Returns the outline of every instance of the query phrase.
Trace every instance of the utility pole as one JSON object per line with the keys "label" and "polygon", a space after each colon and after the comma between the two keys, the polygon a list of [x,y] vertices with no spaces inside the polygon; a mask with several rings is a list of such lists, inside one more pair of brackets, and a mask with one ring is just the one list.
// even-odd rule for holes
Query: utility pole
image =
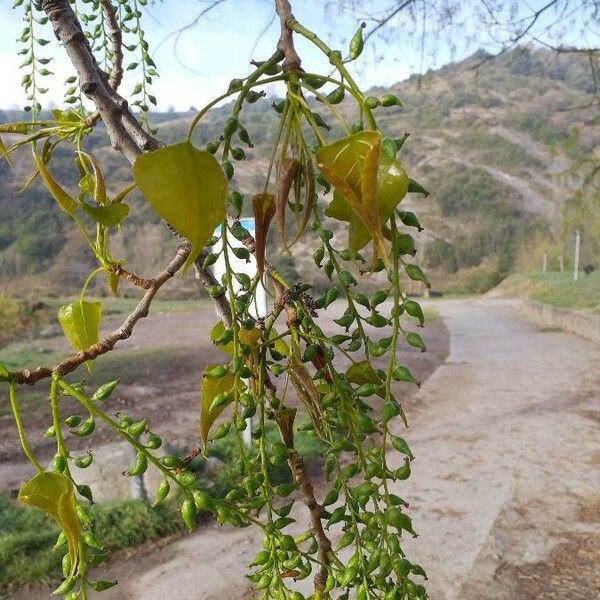
{"label": "utility pole", "polygon": [[579,278],[579,269],[580,253],[580,249],[581,237],[580,230],[575,230],[575,241],[574,262],[573,281],[577,282]]}

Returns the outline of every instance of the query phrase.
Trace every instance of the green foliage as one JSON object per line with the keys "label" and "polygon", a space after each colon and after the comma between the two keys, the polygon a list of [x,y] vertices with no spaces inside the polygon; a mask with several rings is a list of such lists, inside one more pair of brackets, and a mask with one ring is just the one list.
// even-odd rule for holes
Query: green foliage
{"label": "green foliage", "polygon": [[10,339],[15,335],[25,330],[27,322],[27,320],[21,306],[15,301],[3,293],[0,293],[0,344]]}
{"label": "green foliage", "polygon": [[[60,532],[54,522],[37,510],[20,506],[4,496],[0,496],[0,562],[4,567],[0,571],[0,592],[6,591],[28,584],[44,582],[49,579],[56,580],[59,572],[63,554],[59,551],[50,551]],[[108,551],[114,551],[139,545],[147,541],[179,532],[182,528],[177,509],[171,503],[152,509],[145,503],[138,501],[118,501],[94,506],[91,510],[95,533]]]}
{"label": "green foliage", "polygon": [[141,501],[118,501],[96,505],[90,513],[94,521],[94,532],[109,553],[124,548],[134,547],[150,540],[167,536],[182,531],[182,526],[176,506],[170,503],[162,504],[155,508],[151,508],[145,503]]}
{"label": "green foliage", "polygon": [[499,182],[483,169],[477,168],[473,169],[457,169],[443,177],[438,173],[437,178],[437,185],[433,188],[435,192],[435,197],[444,215],[459,215],[476,214],[487,215],[492,214],[502,209],[506,199],[511,195],[511,190]]}
{"label": "green foliage", "polygon": [[562,131],[558,128],[546,117],[536,112],[530,113],[513,113],[510,123],[514,127],[530,135],[533,139],[551,146],[558,144],[568,139],[568,132]]}
{"label": "green foliage", "polygon": [[539,272],[521,273],[515,273],[502,282],[501,288],[504,292],[524,296],[559,307],[580,310],[591,310],[600,315],[600,271],[595,271],[588,275],[581,273],[579,281],[574,282],[572,272],[553,272],[543,273]]}

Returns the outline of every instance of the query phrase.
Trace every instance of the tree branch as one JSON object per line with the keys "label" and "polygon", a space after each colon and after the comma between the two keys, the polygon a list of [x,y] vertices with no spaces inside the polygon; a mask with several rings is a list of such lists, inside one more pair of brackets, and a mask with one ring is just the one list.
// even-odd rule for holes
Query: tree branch
{"label": "tree branch", "polygon": [[147,290],[133,311],[123,322],[120,327],[86,350],[78,353],[51,367],[39,367],[32,371],[27,369],[14,373],[9,373],[8,378],[20,384],[34,385],[39,380],[52,376],[53,371],[63,376],[73,371],[82,364],[112,350],[118,341],[126,339],[130,337],[137,322],[148,315],[149,309],[153,299],[159,289],[181,269],[190,254],[191,247],[188,241],[181,243],[175,256],[168,265],[157,277],[152,280],[152,284]]}
{"label": "tree branch", "polygon": [[301,60],[294,47],[293,34],[292,30],[288,26],[288,20],[294,18],[292,13],[291,6],[288,0],[275,0],[275,4],[276,12],[280,19],[281,25],[281,33],[277,48],[284,54],[283,71],[299,71],[301,68]]}
{"label": "tree branch", "polygon": [[[42,8],[47,15],[58,40],[62,42],[78,74],[83,93],[94,102],[99,116],[105,123],[112,147],[119,151],[132,165],[143,152],[159,148],[164,145],[145,131],[127,107],[127,101],[119,96],[114,90],[122,78],[122,39],[114,8],[109,0],[101,0],[113,48],[113,70],[108,78],[97,63],[90,46],[72,9],[68,0],[42,0]],[[157,280],[148,280],[140,278],[119,267],[120,275],[135,285],[148,290],[144,298],[153,290]],[[204,287],[219,284],[209,270],[204,268],[200,256],[195,262],[196,278],[202,281]],[[225,323],[230,323],[231,319],[228,303],[224,297],[214,299],[217,312]],[[155,291],[150,295],[150,302],[154,295]]]}
{"label": "tree branch", "polygon": [[68,0],[41,0],[42,9],[48,17],[57,38],[64,46],[69,57],[78,74],[82,91],[93,102],[106,126],[113,147],[124,155],[131,164],[144,151],[159,148],[161,144],[146,132],[128,109],[126,100],[121,97],[111,88],[108,77],[99,66],[74,12]]}

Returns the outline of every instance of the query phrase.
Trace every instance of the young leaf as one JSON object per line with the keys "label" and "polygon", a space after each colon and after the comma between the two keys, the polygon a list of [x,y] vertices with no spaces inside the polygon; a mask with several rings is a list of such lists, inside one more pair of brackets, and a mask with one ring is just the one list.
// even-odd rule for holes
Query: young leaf
{"label": "young leaf", "polygon": [[280,163],[277,173],[277,193],[275,202],[278,226],[281,238],[283,244],[287,247],[285,237],[285,216],[288,199],[289,194],[300,165],[299,161],[294,158],[286,158]]}
{"label": "young leaf", "polygon": [[264,270],[265,251],[268,231],[271,220],[275,214],[276,207],[275,202],[275,196],[267,193],[253,195],[252,201],[252,205],[256,228],[255,241],[255,254],[258,274],[262,277]]}
{"label": "young leaf", "polygon": [[374,393],[384,398],[385,392],[381,380],[374,369],[367,360],[355,363],[348,368],[346,372],[346,378],[351,382],[361,386],[368,384],[375,384],[377,388]]}
{"label": "young leaf", "polygon": [[104,179],[99,165],[94,157],[86,153],[82,153],[91,166],[93,173],[94,184],[93,197],[94,201],[100,205],[104,205],[108,203],[108,201]]}
{"label": "young leaf", "polygon": [[92,206],[82,201],[78,207],[85,211],[95,222],[108,227],[119,225],[127,216],[129,212],[129,206],[123,203],[113,204],[102,206]]}
{"label": "young leaf", "polygon": [[377,183],[381,136],[377,131],[364,131],[344,138],[321,148],[316,154],[317,165],[328,182],[333,185],[364,225],[373,241],[375,251],[378,256],[387,257],[377,206]]}
{"label": "young leaf", "polygon": [[[70,304],[60,306],[58,313],[58,320],[68,341],[75,350],[80,351],[86,350],[91,346],[98,342],[99,336],[99,327],[102,309],[101,302],[90,302],[81,300]],[[92,370],[91,369],[88,362],[88,370]]]}
{"label": "young leaf", "polygon": [[[404,169],[399,161],[385,155],[381,157],[377,175],[377,182],[376,205],[380,226],[388,221],[394,209],[405,196],[407,192],[409,179]],[[372,237],[372,235],[363,219],[352,209],[350,204],[336,188],[333,199],[325,211],[326,215],[336,219],[349,222],[348,245],[351,250],[357,251],[364,247]]]}
{"label": "young leaf", "polygon": [[42,159],[38,156],[34,149],[33,154],[36,166],[45,185],[62,210],[68,213],[72,213],[77,206],[77,204],[73,198],[53,179],[46,167]]}
{"label": "young leaf", "polygon": [[202,441],[205,448],[207,447],[209,431],[212,425],[226,406],[222,406],[209,410],[214,399],[218,394],[230,392],[232,390],[235,383],[236,376],[230,372],[223,377],[217,379],[206,374],[217,365],[207,365],[202,378],[201,389],[201,408],[200,431]]}
{"label": "young leaf", "polygon": [[68,478],[61,474],[53,472],[40,472],[23,485],[19,492],[18,499],[25,504],[40,509],[55,519],[67,538],[71,567],[70,576],[74,575],[78,567],[79,555],[79,522],[77,516],[73,484]]}
{"label": "young leaf", "polygon": [[140,156],[134,164],[133,172],[136,183],[155,211],[179,233],[191,242],[192,248],[190,255],[183,269],[183,274],[194,261],[212,235],[216,225],[226,218],[225,210],[228,182],[219,164],[211,154],[197,149],[188,142],[184,142],[166,147]]}

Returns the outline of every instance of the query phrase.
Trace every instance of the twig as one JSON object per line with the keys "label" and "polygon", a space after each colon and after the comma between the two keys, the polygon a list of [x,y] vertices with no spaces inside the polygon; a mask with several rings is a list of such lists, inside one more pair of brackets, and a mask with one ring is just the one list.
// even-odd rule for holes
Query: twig
{"label": "twig", "polygon": [[146,290],[151,288],[155,280],[151,279],[143,278],[127,270],[120,265],[116,264],[112,266],[111,272],[135,286]]}
{"label": "twig", "polygon": [[[204,287],[215,286],[219,286],[220,284],[210,270],[203,268],[203,262],[207,253],[203,251],[194,262],[194,266],[196,279],[200,280]],[[224,292],[222,295],[216,297],[212,297],[218,315],[226,327],[231,327],[231,309]]]}
{"label": "twig", "polygon": [[301,455],[297,451],[292,451],[288,459],[289,465],[294,477],[295,482],[299,485],[302,495],[302,499],[308,510],[312,529],[317,543],[318,551],[318,558],[321,566],[315,575],[314,580],[315,592],[323,592],[326,585],[330,560],[329,554],[332,548],[332,545],[323,528],[321,519],[323,515],[323,508],[316,500],[312,484]]}

